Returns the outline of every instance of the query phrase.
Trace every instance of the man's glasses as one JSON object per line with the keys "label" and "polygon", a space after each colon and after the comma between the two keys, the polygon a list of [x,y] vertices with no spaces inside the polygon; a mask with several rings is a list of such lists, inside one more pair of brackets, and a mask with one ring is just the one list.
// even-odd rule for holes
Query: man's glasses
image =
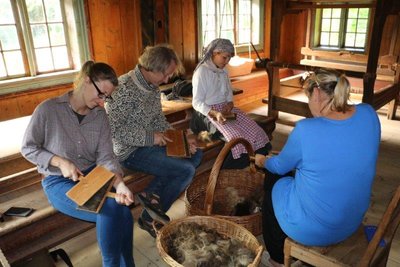
{"label": "man's glasses", "polygon": [[100,90],[92,78],[89,76],[90,81],[92,82],[94,86],[98,93],[98,97],[103,100],[105,101],[110,100],[112,100],[112,97],[107,95],[100,91]]}

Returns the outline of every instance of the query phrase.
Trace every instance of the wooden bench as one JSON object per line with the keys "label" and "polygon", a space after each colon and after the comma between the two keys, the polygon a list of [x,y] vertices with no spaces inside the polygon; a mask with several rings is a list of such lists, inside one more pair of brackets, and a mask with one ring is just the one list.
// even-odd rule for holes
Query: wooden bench
{"label": "wooden bench", "polygon": [[[32,207],[36,210],[28,217],[9,217],[5,216],[5,222],[0,223],[0,248],[9,264],[14,264],[30,258],[37,252],[50,249],[94,227],[93,223],[78,220],[62,214],[57,211],[49,204],[40,184],[40,179],[34,178],[30,184],[20,188],[7,191],[0,194],[0,201],[2,211],[12,206]],[[195,177],[202,175],[208,175],[208,171],[211,169],[215,159],[223,145],[223,141],[217,141],[202,147],[204,155],[200,166],[197,168]],[[141,192],[151,181],[154,176],[138,172],[130,172],[124,178],[127,185],[134,194]],[[0,189],[3,185],[0,181]],[[4,188],[10,188],[10,184]]]}
{"label": "wooden bench", "polygon": [[[94,224],[69,217],[58,212],[49,204],[40,184],[41,176],[37,171],[35,166],[22,157],[20,153],[20,147],[25,130],[31,116],[0,122],[0,137],[2,150],[0,156],[0,213],[12,206],[32,207],[36,210],[28,217],[12,217],[4,216],[5,221],[0,223],[0,248],[9,264],[15,264],[28,259],[40,251],[48,250],[94,227]],[[207,174],[223,146],[223,141],[216,141],[202,146],[203,154],[202,162],[196,171],[195,177]],[[138,172],[128,172],[124,179],[128,186],[134,194],[143,191],[153,178],[151,175]],[[172,125],[177,128],[188,128],[188,120],[183,121],[172,121]],[[176,110],[184,111],[191,108],[191,104]],[[173,117],[166,117],[170,122]],[[167,116],[175,112],[170,111]]]}
{"label": "wooden bench", "polygon": [[[32,207],[36,210],[28,217],[5,217],[5,222],[0,223],[0,248],[9,264],[21,263],[41,251],[48,250],[95,227],[93,223],[78,220],[62,214],[57,211],[49,204],[40,184],[41,176],[37,173],[31,176],[29,175],[23,178],[4,179],[0,180],[0,186],[1,192],[0,194],[1,212],[12,206]],[[203,156],[201,164],[196,170],[195,179],[203,175],[208,175],[213,165],[216,158],[225,143],[219,140],[217,141],[200,145],[203,152]],[[141,192],[151,181],[153,177],[150,175],[138,172],[130,172],[124,178],[127,185],[134,194]]]}

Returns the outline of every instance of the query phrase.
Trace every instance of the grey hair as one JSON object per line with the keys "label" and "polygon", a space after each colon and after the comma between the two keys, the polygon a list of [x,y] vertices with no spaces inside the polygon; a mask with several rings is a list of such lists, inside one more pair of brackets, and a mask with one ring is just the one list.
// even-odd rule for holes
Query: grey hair
{"label": "grey hair", "polygon": [[196,67],[195,70],[202,64],[206,61],[211,58],[214,52],[226,52],[232,54],[230,55],[234,55],[234,47],[232,43],[229,39],[217,38],[212,41],[208,46],[204,48],[203,52],[203,56],[201,60]]}
{"label": "grey hair", "polygon": [[350,92],[351,86],[349,81],[345,75],[335,70],[329,69],[319,69],[313,73],[309,76],[305,82],[304,88],[307,95],[312,95],[314,88],[317,87],[326,93],[330,98],[330,100],[327,107],[331,110],[336,110],[336,111],[345,113],[349,108],[348,101],[350,97]]}
{"label": "grey hair", "polygon": [[154,46],[147,46],[142,54],[138,60],[139,65],[148,71],[165,73],[168,68],[173,61],[177,66],[175,74],[179,74],[185,72],[182,64],[176,53],[169,44],[159,44]]}

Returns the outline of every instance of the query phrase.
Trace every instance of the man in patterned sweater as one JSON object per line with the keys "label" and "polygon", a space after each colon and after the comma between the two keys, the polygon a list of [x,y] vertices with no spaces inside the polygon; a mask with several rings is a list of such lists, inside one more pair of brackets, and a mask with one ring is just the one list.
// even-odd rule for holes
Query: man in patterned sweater
{"label": "man in patterned sweater", "polygon": [[[182,69],[182,65],[174,50],[164,44],[151,47],[147,47],[139,59],[138,65],[131,71],[119,77],[119,87],[112,96],[113,99],[107,102],[106,107],[111,127],[114,151],[122,165],[126,168],[151,174],[156,176],[142,194],[154,207],[159,208],[159,212],[165,213],[190,183],[195,173],[195,169],[200,163],[202,155],[201,150],[196,148],[195,142],[190,143],[191,158],[187,159],[168,157],[166,153],[166,142],[171,141],[163,134],[167,129],[171,128],[162,111],[159,84],[167,83],[170,77]],[[148,212],[144,209],[138,221],[139,227],[147,231],[155,238],[155,232],[151,225],[152,219]]]}

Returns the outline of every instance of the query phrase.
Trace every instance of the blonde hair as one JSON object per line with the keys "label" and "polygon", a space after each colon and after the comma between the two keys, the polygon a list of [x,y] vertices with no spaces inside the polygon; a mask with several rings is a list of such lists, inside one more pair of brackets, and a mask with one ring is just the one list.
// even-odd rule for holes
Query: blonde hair
{"label": "blonde hair", "polygon": [[182,64],[176,53],[169,44],[160,44],[153,46],[147,46],[142,54],[138,60],[139,65],[148,71],[155,72],[160,72],[164,74],[170,65],[172,61],[177,65],[175,73],[176,75],[184,73],[184,69]]}
{"label": "blonde hair", "polygon": [[83,64],[79,73],[76,77],[74,83],[74,87],[75,91],[80,89],[85,77],[89,77],[94,81],[105,80],[109,80],[115,87],[118,86],[118,78],[113,68],[109,65],[105,63],[99,62],[95,63],[95,62],[91,60],[87,61]]}
{"label": "blonde hair", "polygon": [[314,88],[318,88],[327,94],[330,99],[327,107],[332,110],[345,113],[349,108],[348,102],[350,95],[350,90],[351,86],[348,80],[345,75],[335,70],[327,69],[318,69],[313,73],[306,79],[304,88],[307,95],[310,96],[312,95]]}

